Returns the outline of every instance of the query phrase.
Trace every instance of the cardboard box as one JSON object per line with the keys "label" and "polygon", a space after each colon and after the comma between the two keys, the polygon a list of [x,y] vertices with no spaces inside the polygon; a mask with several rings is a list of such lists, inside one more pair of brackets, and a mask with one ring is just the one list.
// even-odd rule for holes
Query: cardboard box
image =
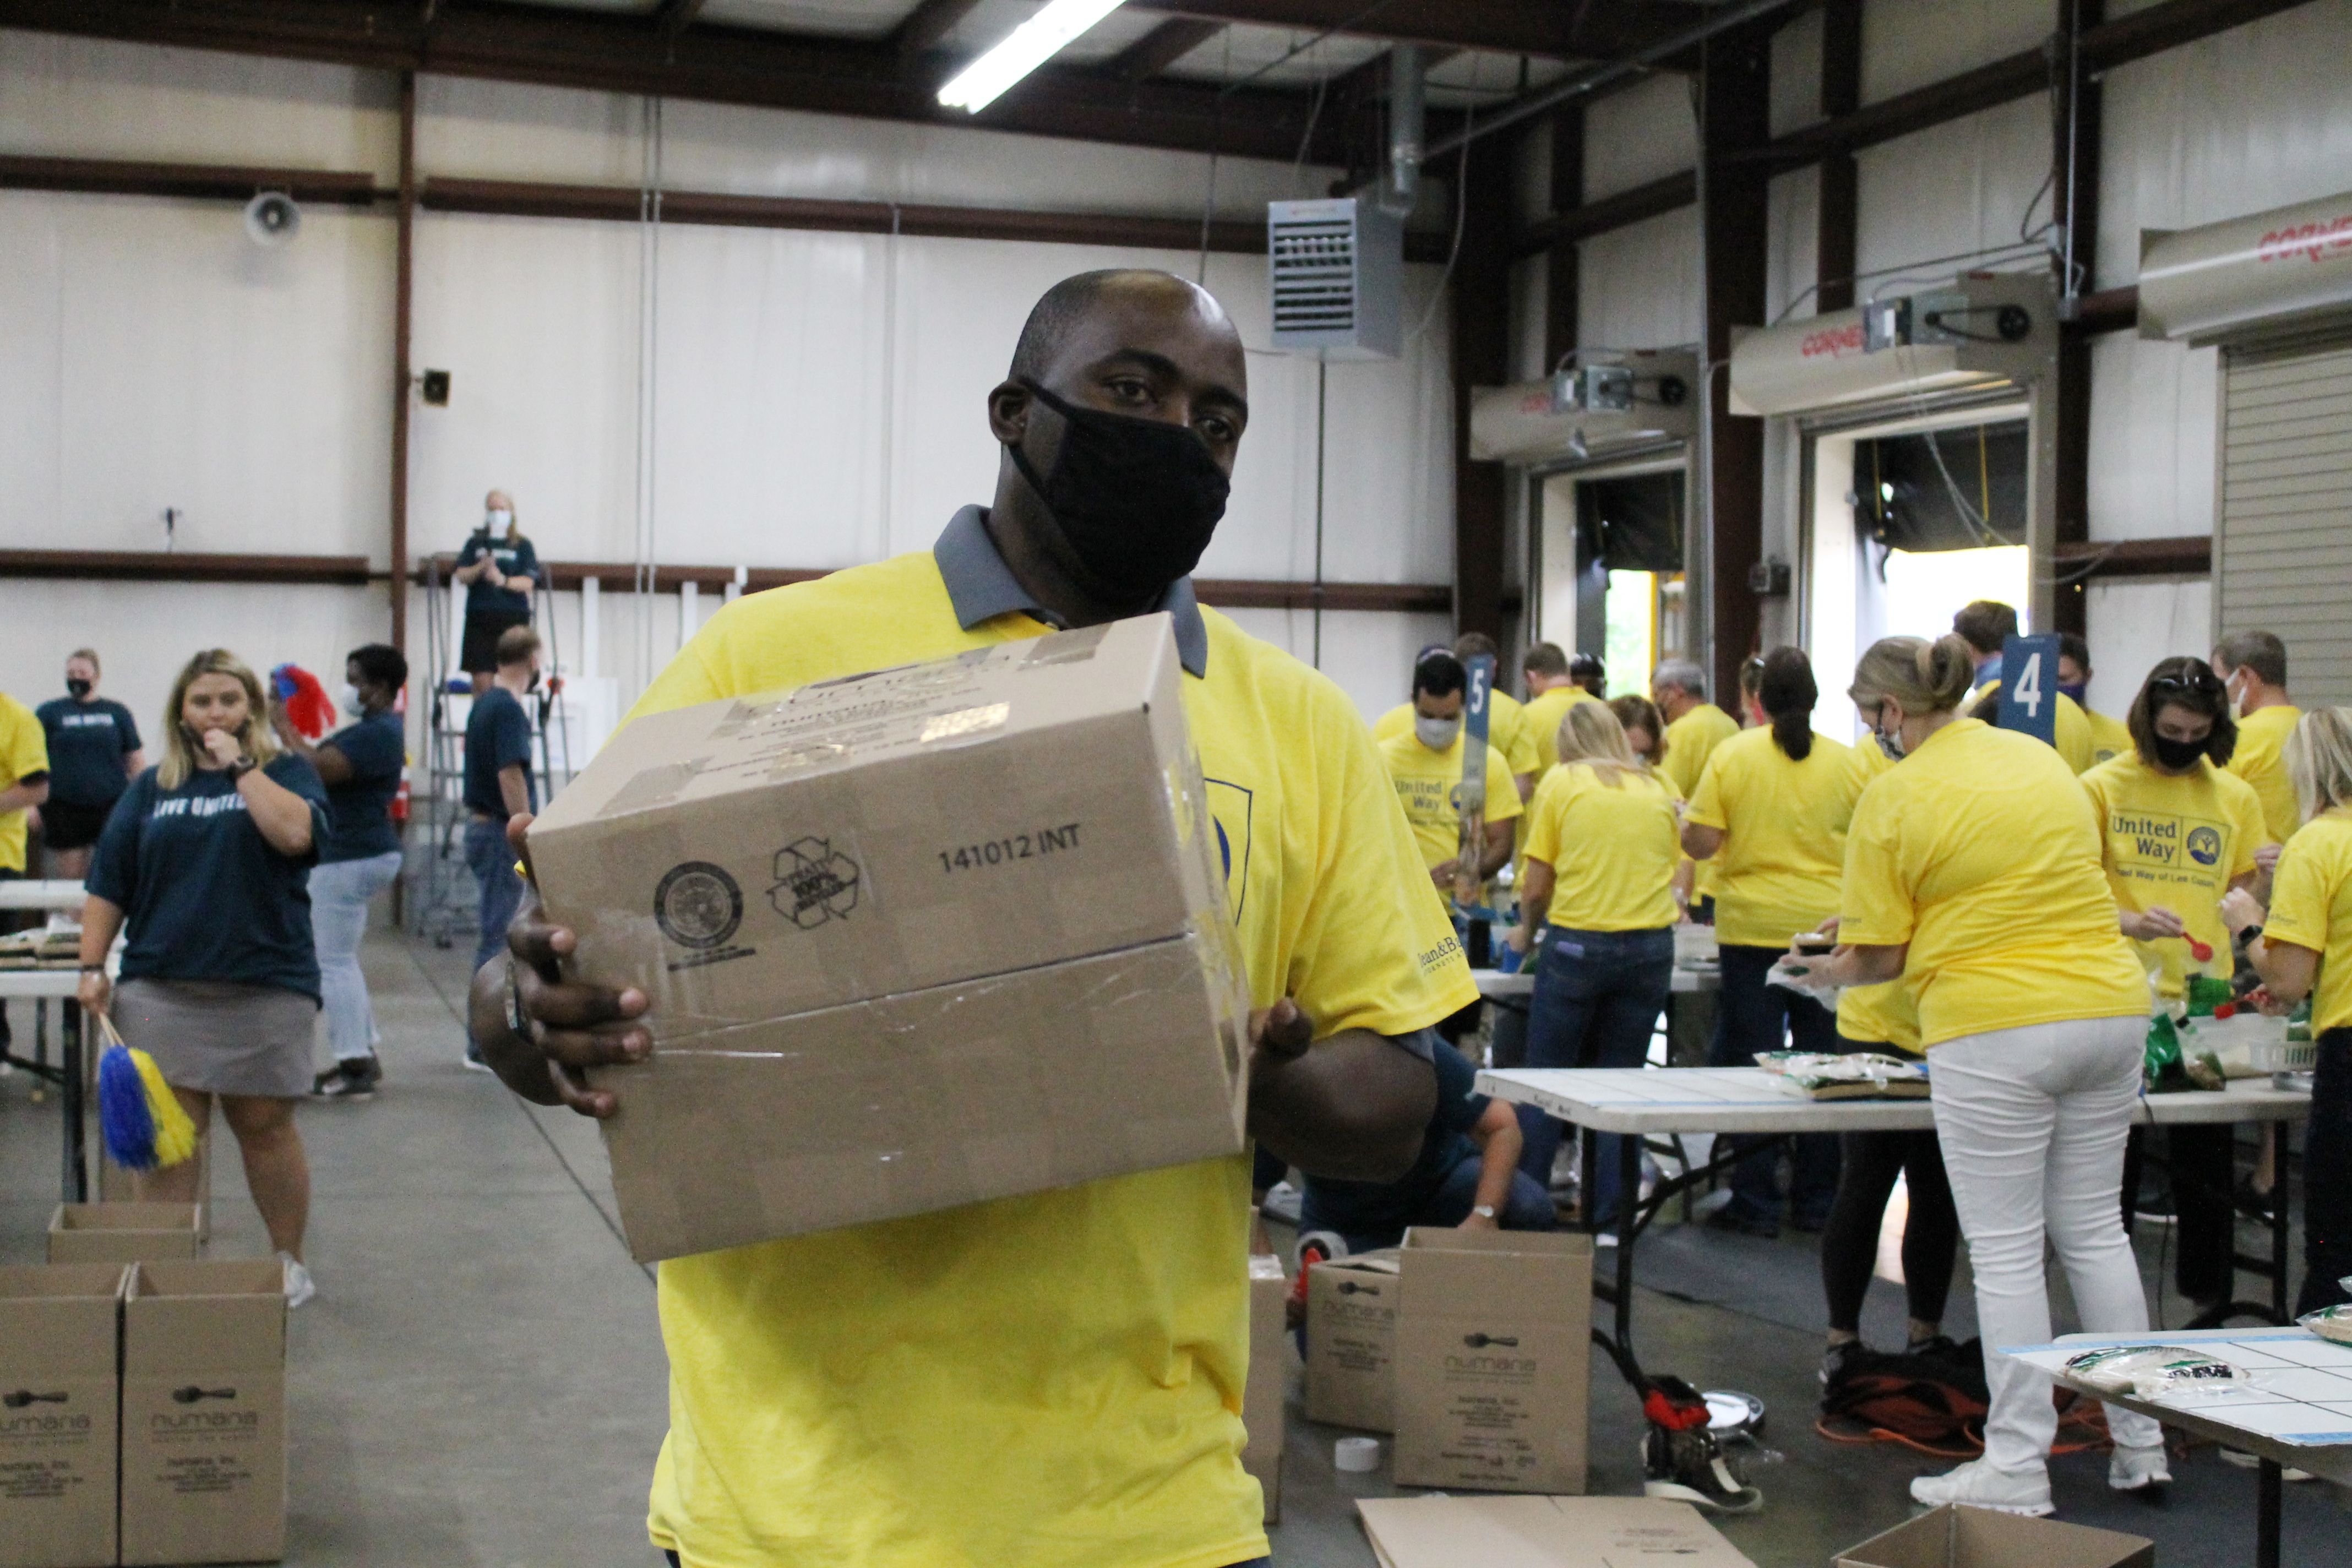
{"label": "cardboard box", "polygon": [[1592,1253],[1590,1238],[1580,1233],[1492,1232],[1417,1227],[1407,1232],[1401,1257],[1401,1296],[1396,1335],[1394,1479],[1398,1485],[1581,1495],[1586,1487]]}
{"label": "cardboard box", "polygon": [[113,1263],[194,1258],[198,1252],[200,1215],[195,1205],[131,1202],[104,1202],[93,1204],[62,1204],[53,1213],[47,1239],[49,1263]]}
{"label": "cardboard box", "polygon": [[[101,1139],[95,1152],[99,1169],[98,1199],[109,1203],[140,1201],[136,1186],[138,1174],[115,1163],[105,1152]],[[195,1200],[197,1240],[200,1247],[210,1240],[211,1196],[210,1151],[214,1142],[210,1136],[200,1136],[194,1158],[198,1163],[198,1177]]]}
{"label": "cardboard box", "polygon": [[1278,1256],[1253,1255],[1249,1260],[1250,1293],[1250,1350],[1243,1411],[1247,1437],[1242,1458],[1244,1469],[1260,1482],[1265,1499],[1265,1523],[1277,1523],[1280,1515],[1281,1464],[1286,1438],[1286,1411],[1289,1361],[1285,1311],[1289,1289]]}
{"label": "cardboard box", "polygon": [[924,1212],[1241,1151],[1247,996],[1199,764],[1183,721],[1179,658],[1165,615],[975,650],[956,658],[639,719],[621,731],[530,827],[532,862],[551,913],[580,932],[575,973],[648,994],[655,1059],[602,1075],[622,1107],[604,1125],[624,1228],[642,1261]]}
{"label": "cardboard box", "polygon": [[129,1269],[117,1264],[0,1267],[0,1563],[12,1568],[91,1568],[117,1561],[116,1508],[119,1315]]}
{"label": "cardboard box", "polygon": [[144,1262],[133,1268],[124,1308],[121,1417],[121,1563],[126,1565],[264,1562],[283,1556],[287,1493],[287,1430],[284,1373],[286,1314],[281,1264],[268,1259]]}
{"label": "cardboard box", "polygon": [[1306,1412],[1315,1421],[1374,1432],[1393,1432],[1395,1333],[1400,1289],[1398,1248],[1388,1249],[1318,1263],[1309,1270],[1306,1357]]}
{"label": "cardboard box", "polygon": [[1359,1500],[1358,1507],[1373,1550],[1386,1568],[1754,1568],[1690,1503],[1643,1498],[1586,1498],[1543,1496],[1439,1497]]}
{"label": "cardboard box", "polygon": [[1835,1568],[2155,1568],[2155,1544],[2146,1538],[2046,1519],[2032,1519],[1984,1509],[1946,1505],[1842,1552],[1835,1560]]}

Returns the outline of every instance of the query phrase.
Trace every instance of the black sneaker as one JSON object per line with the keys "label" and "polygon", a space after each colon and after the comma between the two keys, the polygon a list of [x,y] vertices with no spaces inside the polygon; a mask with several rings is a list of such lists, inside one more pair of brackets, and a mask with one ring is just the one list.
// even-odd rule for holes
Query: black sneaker
{"label": "black sneaker", "polygon": [[1719,1208],[1705,1221],[1708,1228],[1766,1239],[1777,1238],[1781,1231],[1778,1220],[1772,1216],[1753,1215],[1734,1203]]}
{"label": "black sneaker", "polygon": [[373,1099],[383,1075],[380,1060],[372,1057],[338,1063],[336,1068],[317,1077],[312,1092],[314,1098],[336,1100],[364,1100]]}
{"label": "black sneaker", "polygon": [[1857,1339],[1829,1346],[1824,1352],[1819,1370],[1819,1382],[1825,1390],[1838,1381],[1850,1361],[1857,1355],[1869,1353],[1863,1341]]}

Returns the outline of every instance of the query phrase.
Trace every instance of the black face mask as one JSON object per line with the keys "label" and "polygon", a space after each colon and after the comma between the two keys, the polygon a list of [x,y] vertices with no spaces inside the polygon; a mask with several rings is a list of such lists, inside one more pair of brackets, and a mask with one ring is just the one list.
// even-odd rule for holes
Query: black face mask
{"label": "black face mask", "polygon": [[1091,585],[1118,604],[1145,602],[1194,569],[1225,509],[1231,483],[1201,438],[1185,426],[1076,406],[1026,378],[1022,384],[1063,418],[1066,427],[1050,474],[1041,477],[1017,444],[1009,447],[1013,463],[1047,509]]}
{"label": "black face mask", "polygon": [[87,698],[92,689],[92,682],[87,679],[70,678],[66,682],[67,689],[70,696],[78,701]]}
{"label": "black face mask", "polygon": [[2168,739],[2159,734],[2151,737],[2151,749],[2158,764],[2168,771],[2180,772],[2190,768],[2207,751],[2209,741],[2185,742]]}

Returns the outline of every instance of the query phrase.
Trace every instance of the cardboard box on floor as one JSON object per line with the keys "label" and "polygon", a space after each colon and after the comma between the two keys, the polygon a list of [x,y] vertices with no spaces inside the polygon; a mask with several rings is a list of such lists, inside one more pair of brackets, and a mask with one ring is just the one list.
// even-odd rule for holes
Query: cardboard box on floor
{"label": "cardboard box on floor", "polygon": [[49,1263],[113,1263],[194,1258],[199,1248],[199,1213],[195,1205],[129,1202],[61,1205],[53,1213],[47,1234],[47,1257]]}
{"label": "cardboard box on floor", "polygon": [[144,1262],[133,1268],[123,1310],[121,1412],[121,1559],[124,1565],[269,1562],[283,1556],[287,1497],[287,1428],[284,1376],[286,1313],[281,1265],[274,1259]]}
{"label": "cardboard box on floor", "polygon": [[1369,1538],[1383,1568],[1753,1568],[1753,1564],[1687,1503],[1643,1498],[1590,1498],[1545,1496],[1430,1497],[1360,1500],[1357,1505]]}
{"label": "cardboard box on floor", "polygon": [[578,931],[577,975],[647,993],[654,1059],[599,1076],[621,1103],[604,1126],[624,1227],[635,1256],[648,1260],[920,1213],[1241,1151],[1247,996],[1204,788],[1182,711],[1180,665],[1168,616],[1160,614],[763,696],[651,715],[626,725],[530,827],[531,862],[551,914]]}
{"label": "cardboard box on floor", "polygon": [[2143,1537],[2044,1519],[2032,1519],[1984,1509],[1942,1506],[1839,1553],[1833,1568],[2155,1568],[2155,1544]]}
{"label": "cardboard box on floor", "polygon": [[1572,1232],[1530,1233],[1416,1227],[1407,1232],[1402,1251],[1395,1360],[1394,1479],[1398,1485],[1580,1495],[1586,1487],[1592,1252],[1589,1237]]}
{"label": "cardboard box on floor", "polygon": [[1393,1432],[1395,1331],[1400,1286],[1397,1247],[1317,1263],[1309,1271],[1306,1344],[1306,1414],[1315,1421],[1374,1432]]}
{"label": "cardboard box on floor", "polygon": [[0,1568],[94,1568],[117,1562],[116,1521],[119,1316],[129,1269],[122,1265],[91,1264],[0,1267]]}
{"label": "cardboard box on floor", "polygon": [[[137,1174],[116,1163],[106,1154],[101,1140],[96,1151],[99,1173],[97,1196],[100,1202],[114,1203],[141,1201],[136,1187]],[[211,1137],[200,1136],[194,1159],[199,1163],[195,1199],[197,1240],[201,1247],[210,1240],[211,1196]]]}
{"label": "cardboard box on floor", "polygon": [[1285,1442],[1288,1359],[1286,1313],[1288,1288],[1278,1256],[1255,1255],[1249,1258],[1250,1295],[1250,1351],[1242,1413],[1247,1436],[1243,1456],[1244,1468],[1260,1482],[1265,1498],[1264,1522],[1277,1523],[1280,1516],[1281,1463]]}

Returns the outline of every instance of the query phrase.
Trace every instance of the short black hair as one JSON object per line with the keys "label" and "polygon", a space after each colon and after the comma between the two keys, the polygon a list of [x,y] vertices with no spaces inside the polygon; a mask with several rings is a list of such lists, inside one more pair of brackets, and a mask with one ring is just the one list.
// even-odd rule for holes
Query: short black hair
{"label": "short black hair", "polygon": [[1043,381],[1067,331],[1100,300],[1113,284],[1125,279],[1142,279],[1183,282],[1173,275],[1154,269],[1129,268],[1098,269],[1074,275],[1052,286],[1033,306],[1017,341],[1009,373],[1013,380]]}
{"label": "short black hair", "polygon": [[2161,708],[2173,705],[2212,720],[2203,754],[2217,767],[2226,767],[2234,755],[2238,731],[2224,681],[2206,660],[2187,657],[2170,657],[2154,666],[2126,713],[2126,724],[2142,761],[2155,763],[2155,720]]}
{"label": "short black hair", "polygon": [[1465,690],[1467,680],[1466,671],[1461,660],[1449,652],[1438,651],[1427,654],[1416,664],[1413,675],[1412,695],[1415,699],[1425,693],[1434,698]]}
{"label": "short black hair", "polygon": [[1998,601],[1977,600],[1962,607],[1953,617],[1952,631],[1961,637],[1982,657],[2000,653],[2005,639],[2019,635],[2019,616],[2013,606]]}
{"label": "short black hair", "polygon": [[354,649],[347,656],[347,662],[357,664],[363,679],[394,691],[401,690],[406,683],[409,668],[404,656],[398,650],[386,644],[372,643]]}
{"label": "short black hair", "polygon": [[2061,657],[2074,661],[2087,676],[2093,668],[2087,639],[2075,634],[2062,633],[2059,637]]}
{"label": "short black hair", "polygon": [[1606,674],[1605,666],[1600,656],[1588,652],[1580,652],[1570,658],[1568,673],[1572,681],[1580,686],[1594,697],[1605,697]]}

